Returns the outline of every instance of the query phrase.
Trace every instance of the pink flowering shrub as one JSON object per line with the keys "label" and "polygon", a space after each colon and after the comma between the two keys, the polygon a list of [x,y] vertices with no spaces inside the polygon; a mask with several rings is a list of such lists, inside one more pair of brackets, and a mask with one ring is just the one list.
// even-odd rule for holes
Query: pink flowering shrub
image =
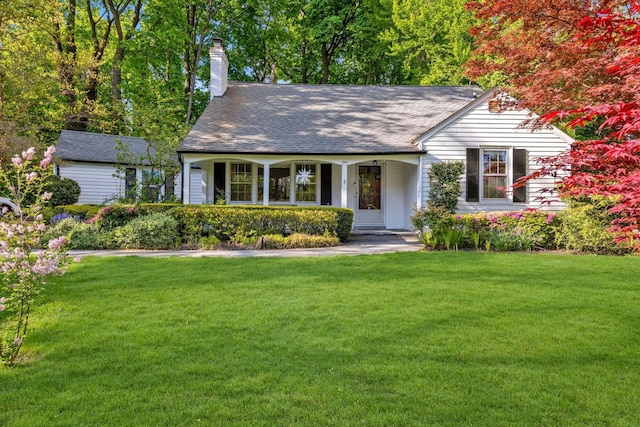
{"label": "pink flowering shrub", "polygon": [[[35,149],[31,148],[20,155],[12,156],[10,168],[0,169],[0,180],[4,187],[8,189],[10,197],[20,209],[20,215],[3,215],[0,224],[0,289],[0,311],[3,311],[0,323],[0,357],[3,363],[9,365],[14,363],[22,346],[28,328],[30,312],[36,297],[44,289],[48,276],[64,274],[68,264],[68,258],[64,246],[66,242],[66,237],[55,237],[50,240],[44,249],[38,249],[40,237],[47,229],[42,213],[42,204],[53,195],[43,191],[44,181],[51,174],[50,166],[55,148],[49,146],[39,164],[34,160]],[[25,203],[29,198],[37,200],[32,203]]]}
{"label": "pink flowering shrub", "polygon": [[532,209],[522,211],[494,212],[471,214],[451,214],[439,208],[430,207],[416,212],[412,218],[413,224],[427,248],[436,249],[466,248],[505,251],[523,251],[541,249],[551,249],[556,247],[556,241],[555,236],[559,221],[556,214]]}

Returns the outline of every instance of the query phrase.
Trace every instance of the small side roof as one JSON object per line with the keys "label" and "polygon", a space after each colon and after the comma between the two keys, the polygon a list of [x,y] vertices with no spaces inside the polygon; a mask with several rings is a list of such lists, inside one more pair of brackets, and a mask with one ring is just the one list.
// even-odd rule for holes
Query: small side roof
{"label": "small side roof", "polygon": [[[66,130],[62,130],[56,146],[56,156],[62,160],[75,161],[105,163],[117,163],[118,147],[117,141],[120,141],[128,147],[135,157],[143,156],[147,155],[148,144],[147,141],[141,138],[125,136],[103,134]],[[151,152],[153,155],[153,148]]]}
{"label": "small side roof", "polygon": [[360,86],[338,85],[274,85],[255,83],[230,83],[224,95],[213,99],[177,150],[182,153],[213,153],[296,154],[366,154],[417,153],[421,150],[415,143],[416,139],[470,103],[483,92],[478,86],[425,87],[421,86]]}

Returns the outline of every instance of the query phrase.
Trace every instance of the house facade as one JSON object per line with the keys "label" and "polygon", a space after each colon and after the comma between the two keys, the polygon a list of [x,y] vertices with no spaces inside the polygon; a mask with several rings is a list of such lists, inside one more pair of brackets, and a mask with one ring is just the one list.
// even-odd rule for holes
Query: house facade
{"label": "house facade", "polygon": [[182,201],[192,203],[211,203],[220,198],[231,204],[296,205],[328,205],[354,209],[354,227],[368,228],[409,229],[412,211],[427,204],[429,190],[428,175],[431,165],[438,162],[459,160],[465,162],[467,171],[462,178],[463,194],[459,201],[459,212],[474,212],[539,208],[557,210],[564,206],[557,201],[542,207],[538,198],[542,189],[555,186],[551,178],[533,180],[524,188],[512,191],[513,181],[534,171],[539,158],[558,154],[569,149],[572,139],[554,127],[533,132],[518,127],[529,115],[525,112],[493,112],[488,105],[494,94],[473,86],[451,87],[314,85],[287,85],[227,82],[228,61],[219,39],[211,50],[211,101],[178,150],[182,165]]}
{"label": "house facade", "polygon": [[[56,147],[56,152],[54,162],[54,173],[64,178],[70,178],[78,182],[81,191],[78,204],[103,204],[126,197],[143,178],[144,173],[153,173],[145,162],[133,162],[132,160],[144,157],[149,149],[149,144],[141,138],[65,130],[60,134]],[[171,190],[179,201],[182,197],[182,178],[180,172],[174,179],[172,185],[162,187],[160,191],[165,194]],[[200,169],[195,169],[190,175],[194,181],[192,185],[197,186],[200,182]],[[201,203],[199,196],[196,192],[189,203]],[[119,150],[119,146],[125,147],[129,155],[121,159],[123,152]],[[127,161],[126,157],[132,158]]]}

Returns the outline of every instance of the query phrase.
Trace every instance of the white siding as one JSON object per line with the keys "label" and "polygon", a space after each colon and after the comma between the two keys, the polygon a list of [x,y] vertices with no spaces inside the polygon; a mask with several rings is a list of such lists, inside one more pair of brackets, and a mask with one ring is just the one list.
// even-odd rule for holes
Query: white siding
{"label": "white siding", "polygon": [[[114,201],[125,194],[125,179],[113,176],[116,172],[114,164],[102,163],[66,162],[59,166],[59,175],[64,178],[70,178],[76,181],[80,185],[81,191],[78,204],[103,204]],[[174,189],[177,199],[180,200],[181,190],[181,174],[179,173],[176,178]],[[200,174],[200,170],[194,170],[192,173],[192,181],[197,178],[199,186]],[[196,197],[192,196],[193,203],[199,203],[201,197],[196,195]],[[137,179],[141,180],[141,171],[137,170]]]}
{"label": "white siding", "polygon": [[196,169],[192,168],[190,174],[190,182],[191,180],[190,188],[190,197],[189,204],[202,204],[203,202],[202,195],[203,191],[202,190],[203,186],[202,181],[202,173],[201,169]]}
{"label": "white siding", "polygon": [[113,200],[124,194],[125,186],[124,180],[113,176],[116,171],[113,164],[87,163],[65,162],[64,166],[59,166],[59,175],[64,178],[70,178],[76,181],[80,185],[81,191],[78,203],[83,204],[103,204],[108,201]]}
{"label": "white siding", "polygon": [[[569,143],[551,129],[544,129],[533,132],[528,129],[519,129],[519,125],[528,118],[527,112],[515,112],[493,113],[488,111],[487,103],[483,103],[429,138],[425,144],[427,153],[424,159],[424,167],[422,176],[423,200],[427,200],[429,191],[428,174],[431,163],[456,160],[466,161],[466,149],[497,147],[527,149],[529,158],[528,173],[533,172],[539,167],[536,162],[537,158],[553,156],[569,149]],[[553,187],[553,180],[547,177],[528,182],[528,203],[494,202],[466,202],[466,176],[463,176],[461,182],[463,194],[458,203],[458,211],[463,212],[511,210],[535,208],[558,210],[564,207],[563,203],[555,202],[550,206],[543,206],[538,198],[541,189]]]}
{"label": "white siding", "polygon": [[384,207],[385,211],[385,227],[391,229],[408,229],[411,227],[409,219],[413,212],[413,207],[416,201],[416,187],[417,183],[416,176],[417,167],[416,166],[394,161],[387,161],[384,163],[385,189],[385,203]]}

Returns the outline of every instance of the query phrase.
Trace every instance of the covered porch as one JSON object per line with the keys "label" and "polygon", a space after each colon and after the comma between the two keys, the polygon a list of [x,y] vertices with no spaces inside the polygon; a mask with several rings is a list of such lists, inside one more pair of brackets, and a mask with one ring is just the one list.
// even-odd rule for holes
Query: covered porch
{"label": "covered porch", "polygon": [[[315,206],[322,205],[354,209],[354,228],[411,229],[410,219],[414,207],[421,206],[422,180],[420,175],[422,158],[420,154],[351,155],[324,155],[320,156],[300,155],[262,155],[183,153],[183,203],[214,203],[223,201],[227,204],[280,205]],[[193,174],[201,174],[199,179]]]}

